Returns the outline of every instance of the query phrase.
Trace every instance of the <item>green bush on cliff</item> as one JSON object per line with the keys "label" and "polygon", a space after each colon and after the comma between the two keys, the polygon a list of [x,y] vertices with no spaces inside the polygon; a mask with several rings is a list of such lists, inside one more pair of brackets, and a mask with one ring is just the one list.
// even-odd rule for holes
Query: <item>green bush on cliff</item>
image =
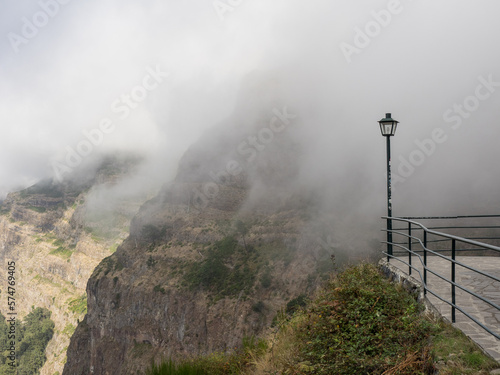
{"label": "green bush on cliff", "polygon": [[88,295],[84,294],[83,295],[77,298],[68,300],[68,304],[69,310],[70,311],[76,314],[86,314],[87,312],[87,296]]}
{"label": "green bush on cliff", "polygon": [[0,348],[2,348],[0,354],[0,374],[6,374],[29,375],[36,374],[46,361],[45,350],[48,343],[52,337],[54,330],[54,323],[50,318],[51,312],[44,308],[35,308],[27,315],[22,322],[17,321],[15,333],[15,350],[17,357],[16,368],[12,368],[9,364],[10,346],[11,338],[9,338],[9,326],[4,318],[0,313]]}
{"label": "green bush on cliff", "polygon": [[382,276],[375,266],[366,264],[355,267],[351,267],[333,279],[309,308],[305,312],[307,318],[305,322],[298,330],[298,337],[302,343],[301,352],[302,360],[311,363],[315,374],[344,374],[363,373],[378,374],[395,367],[402,362],[409,362],[406,370],[397,373],[426,373],[432,366],[428,352],[428,339],[436,326],[420,314],[422,307],[404,290],[392,284]]}
{"label": "green bush on cliff", "polygon": [[255,280],[255,274],[250,266],[255,266],[251,261],[250,256],[244,249],[240,247],[234,237],[229,236],[217,242],[209,248],[205,255],[205,259],[200,263],[194,263],[189,266],[185,278],[189,286],[193,288],[201,287],[219,297],[232,296],[237,295],[241,292],[248,292],[253,285]]}
{"label": "green bush on cliff", "polygon": [[181,361],[177,363],[171,360],[165,361],[158,365],[152,364],[151,368],[145,373],[148,375],[229,375],[244,374],[246,369],[250,368],[250,365],[255,356],[263,355],[268,348],[268,343],[264,340],[256,338],[253,336],[243,338],[241,347],[230,354],[220,353],[216,352],[209,355],[195,358],[189,360]]}
{"label": "green bush on cliff", "polygon": [[207,375],[232,374],[329,374],[359,374],[416,375],[436,373],[436,361],[440,362],[440,374],[488,374],[491,369],[498,367],[497,363],[483,354],[477,346],[450,325],[432,320],[422,314],[422,306],[417,303],[414,298],[398,285],[392,283],[382,276],[375,265],[361,264],[347,269],[331,279],[315,298],[307,304],[306,296],[300,296],[288,304],[287,309],[295,314],[291,317],[283,310],[279,315],[277,328],[263,344],[248,346],[229,354],[215,353],[175,363],[171,361],[149,369],[148,375],[203,374]]}

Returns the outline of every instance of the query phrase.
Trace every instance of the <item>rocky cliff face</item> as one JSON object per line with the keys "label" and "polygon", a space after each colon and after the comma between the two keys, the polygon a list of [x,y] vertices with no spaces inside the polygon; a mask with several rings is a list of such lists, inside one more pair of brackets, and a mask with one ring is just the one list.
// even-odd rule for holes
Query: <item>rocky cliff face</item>
{"label": "rocky cliff face", "polygon": [[[83,319],[86,311],[86,299],[85,288],[89,277],[101,260],[115,251],[118,244],[127,236],[130,219],[137,211],[146,198],[136,197],[122,200],[120,212],[115,209],[95,211],[92,204],[97,194],[113,187],[119,179],[130,173],[137,160],[128,158],[120,160],[113,158],[104,161],[97,170],[90,173],[88,177],[59,184],[51,181],[43,181],[29,188],[16,193],[11,193],[1,205],[0,216],[0,261],[6,271],[8,262],[15,261],[17,275],[16,296],[16,307],[20,317],[26,315],[33,307],[44,307],[50,310],[55,324],[55,333],[46,350],[47,361],[41,371],[42,375],[51,375],[62,372],[69,340],[79,321]],[[0,288],[6,291],[6,277],[1,277]],[[0,310],[5,316],[7,304],[1,303]]]}
{"label": "rocky cliff face", "polygon": [[115,253],[103,260],[94,271],[87,284],[88,312],[72,337],[63,374],[142,374],[152,360],[218,351],[228,351],[240,345],[244,336],[257,335],[270,325],[277,311],[297,296],[314,291],[320,270],[332,270],[330,254],[318,245],[316,235],[304,229],[311,214],[309,200],[291,188],[297,176],[297,157],[301,154],[293,136],[293,116],[285,106],[254,103],[244,98],[239,103],[250,111],[259,108],[259,114],[245,117],[237,116],[214,128],[188,150],[180,162],[175,182],[163,189],[158,196],[144,204],[132,221],[129,236]]}

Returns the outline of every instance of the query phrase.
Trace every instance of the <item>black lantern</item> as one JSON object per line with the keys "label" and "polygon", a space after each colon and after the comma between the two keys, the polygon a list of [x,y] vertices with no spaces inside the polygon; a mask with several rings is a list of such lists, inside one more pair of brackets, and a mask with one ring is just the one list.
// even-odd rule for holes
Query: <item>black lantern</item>
{"label": "black lantern", "polygon": [[399,122],[391,118],[391,113],[386,113],[386,118],[383,119],[379,121],[381,131],[382,135],[387,137],[394,136],[396,131],[397,125]]}

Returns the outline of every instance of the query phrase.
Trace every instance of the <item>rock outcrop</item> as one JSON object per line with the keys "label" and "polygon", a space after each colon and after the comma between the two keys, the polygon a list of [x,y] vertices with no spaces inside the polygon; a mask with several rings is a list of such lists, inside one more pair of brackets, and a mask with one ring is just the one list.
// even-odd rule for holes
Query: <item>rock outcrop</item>
{"label": "rock outcrop", "polygon": [[[331,261],[328,254],[318,246],[314,238],[304,232],[306,202],[291,187],[297,174],[297,146],[293,136],[292,122],[294,118],[283,105],[258,104],[244,97],[240,101],[238,113],[260,108],[258,116],[231,119],[207,132],[182,158],[175,181],[163,189],[158,196],[144,204],[132,221],[129,236],[114,254],[103,260],[93,273],[87,285],[88,313],[72,337],[64,374],[134,374],[145,371],[152,361],[164,358],[231,350],[239,346],[245,336],[258,335],[270,326],[277,311],[298,296],[316,289],[318,264]],[[251,147],[255,136],[260,145]]]}
{"label": "rock outcrop", "polygon": [[211,129],[187,151],[180,162],[176,178],[153,199],[144,204],[131,223],[130,234],[116,252],[102,261],[93,273],[87,284],[88,312],[71,339],[63,375],[99,374],[108,375],[144,373],[153,360],[227,351],[239,346],[245,336],[258,335],[270,326],[278,310],[302,294],[310,294],[318,286],[320,271],[332,271],[332,263],[330,249],[318,245],[317,233],[306,229],[313,211],[312,198],[296,189],[300,151],[296,130],[300,120],[271,94],[258,95],[259,89],[273,87],[270,83],[249,81],[237,103],[234,115],[225,122]]}
{"label": "rock outcrop", "polygon": [[[47,361],[41,371],[41,375],[51,375],[62,372],[69,340],[79,321],[83,319],[86,312],[87,300],[85,290],[88,279],[101,260],[112,253],[128,234],[128,224],[140,206],[147,198],[136,197],[120,201],[120,212],[110,206],[109,210],[95,210],[92,203],[96,198],[96,193],[112,189],[116,184],[117,180],[130,174],[139,161],[135,158],[107,158],[86,178],[59,183],[51,181],[42,181],[31,187],[18,192],[9,194],[0,207],[0,261],[6,271],[8,262],[14,261],[16,265],[16,308],[20,318],[25,315],[34,307],[45,307],[51,311],[51,318],[55,323],[55,333],[46,350]],[[5,292],[7,278],[0,279],[0,288]],[[0,312],[5,315],[7,304],[0,304]]]}

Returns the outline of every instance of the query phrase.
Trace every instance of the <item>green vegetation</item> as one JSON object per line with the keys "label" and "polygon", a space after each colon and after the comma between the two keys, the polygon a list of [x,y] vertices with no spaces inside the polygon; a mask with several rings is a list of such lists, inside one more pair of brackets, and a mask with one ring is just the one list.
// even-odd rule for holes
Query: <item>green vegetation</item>
{"label": "green vegetation", "polygon": [[33,279],[33,280],[50,285],[57,288],[62,288],[62,285],[48,278],[41,276],[37,274]]}
{"label": "green vegetation", "polygon": [[154,292],[161,292],[162,294],[166,294],[166,290],[162,287],[160,286],[162,285],[156,285],[153,289]]}
{"label": "green vegetation", "polygon": [[62,333],[66,335],[71,338],[76,329],[76,328],[73,324],[69,323],[68,323],[63,330]]}
{"label": "green vegetation", "polygon": [[49,254],[58,256],[64,259],[70,259],[73,253],[72,250],[66,248],[62,246],[59,246],[59,247],[51,251],[50,252]]}
{"label": "green vegetation", "polygon": [[309,363],[312,371],[317,374],[347,374],[360,373],[378,374],[400,366],[405,362],[405,373],[429,372],[432,367],[432,361],[427,348],[428,339],[435,329],[435,325],[419,314],[421,307],[406,291],[392,286],[389,281],[382,277],[375,266],[367,264],[350,268],[331,281],[311,307],[306,310],[307,323],[297,328],[298,336],[304,344],[299,348],[303,363]]}
{"label": "green vegetation", "polygon": [[152,243],[154,246],[166,233],[166,227],[159,228],[151,224],[146,224],[148,225],[144,225],[141,232],[141,236],[148,242]]}
{"label": "green vegetation", "polygon": [[218,297],[233,296],[238,295],[241,291],[247,295],[254,283],[256,265],[247,252],[239,248],[238,244],[234,237],[230,236],[217,242],[209,248],[206,254],[206,259],[201,263],[195,263],[191,265],[185,277],[187,282],[192,288],[201,287],[213,293]]}
{"label": "green vegetation", "polygon": [[245,373],[245,369],[249,367],[255,355],[263,355],[268,348],[267,343],[263,340],[259,340],[253,337],[243,339],[242,348],[229,355],[218,353],[213,353],[207,356],[200,357],[178,363],[176,363],[171,360],[165,361],[158,365],[153,364],[146,374],[151,375],[224,375],[241,374]]}
{"label": "green vegetation", "polygon": [[[295,248],[286,246],[282,241],[269,242],[258,245],[247,243],[241,238],[242,245],[239,244],[235,235],[229,235],[211,245],[192,244],[204,257],[200,262],[187,262],[180,267],[176,267],[173,271],[176,275],[180,272],[183,276],[182,285],[192,289],[201,288],[210,293],[214,301],[226,297],[247,297],[251,290],[262,288],[266,289],[271,287],[273,283],[273,272],[276,263],[282,263],[286,268],[295,257]],[[246,226],[241,222],[237,222],[238,231],[236,234],[243,235],[246,231]],[[331,260],[329,260],[331,272]],[[152,263],[148,261],[148,266]]]}
{"label": "green vegetation", "polygon": [[235,224],[236,232],[238,234],[241,236],[244,244],[245,250],[249,251],[246,243],[245,236],[247,235],[250,228],[249,225],[240,220],[237,220]]}
{"label": "green vegetation", "polygon": [[271,286],[272,282],[272,276],[271,271],[269,267],[266,267],[266,268],[260,279],[261,285],[262,287],[267,289],[268,288]]}
{"label": "green vegetation", "polygon": [[431,353],[435,360],[439,364],[440,370],[439,374],[463,375],[489,374],[489,370],[499,367],[496,362],[479,351],[476,345],[460,331],[453,328],[450,324],[442,323],[440,331],[434,336]]}
{"label": "green vegetation", "polygon": [[146,263],[148,268],[150,268],[154,267],[154,266],[157,262],[156,260],[151,257],[153,256],[149,256],[149,257]]}
{"label": "green vegetation", "polygon": [[117,249],[119,245],[120,244],[117,243],[113,244],[110,248],[110,252],[112,253],[116,252]]}
{"label": "green vegetation", "polygon": [[94,275],[98,275],[102,272],[104,272],[104,275],[108,275],[110,272],[115,271],[119,271],[123,269],[124,267],[123,263],[113,255],[110,255],[102,260],[97,267],[96,267],[94,271]]}
{"label": "green vegetation", "polygon": [[0,353],[0,373],[8,375],[12,374],[25,375],[37,374],[39,370],[45,362],[45,349],[54,332],[54,323],[50,318],[51,313],[47,309],[41,308],[35,308],[27,315],[22,322],[16,322],[15,341],[15,350],[17,355],[16,368],[12,367],[8,364],[11,363],[10,354],[10,348],[12,339],[9,335],[9,326],[4,318],[0,313],[0,347],[2,350]]}
{"label": "green vegetation", "polygon": [[45,207],[33,206],[27,206],[27,208],[33,211],[40,213],[45,213],[47,209]]}
{"label": "green vegetation", "polygon": [[292,315],[297,312],[302,308],[304,308],[307,304],[307,298],[303,293],[296,298],[293,299],[288,302],[286,306],[286,310],[285,310],[288,315]]}
{"label": "green vegetation", "polygon": [[158,365],[153,364],[151,369],[146,373],[149,375],[166,375],[170,374],[183,375],[202,375],[206,374],[205,370],[199,366],[188,363],[183,363],[176,365],[171,359]]}
{"label": "green vegetation", "polygon": [[87,312],[87,296],[88,295],[84,294],[83,295],[77,298],[68,300],[68,304],[69,308],[70,311],[76,314],[86,314]]}
{"label": "green vegetation", "polygon": [[[175,363],[171,361],[150,367],[147,375],[200,374],[210,375],[225,374],[380,374],[389,375],[434,374],[439,367],[439,374],[489,374],[490,370],[500,366],[488,357],[461,332],[440,321],[435,321],[423,314],[423,307],[399,285],[394,284],[385,279],[374,265],[363,264],[350,267],[331,279],[310,303],[303,294],[288,303],[286,309],[278,314],[276,330],[266,340],[247,344],[230,355],[217,353]],[[265,304],[260,301],[253,304],[252,309],[259,312],[265,310]]]}
{"label": "green vegetation", "polygon": [[43,181],[28,188],[21,191],[20,194],[21,198],[25,198],[29,196],[38,194],[43,195],[47,197],[54,198],[60,198],[64,196],[64,194],[60,187],[56,185],[52,185],[49,181]]}
{"label": "green vegetation", "polygon": [[64,245],[64,241],[61,239],[56,239],[53,241],[53,245],[56,246],[60,246]]}

